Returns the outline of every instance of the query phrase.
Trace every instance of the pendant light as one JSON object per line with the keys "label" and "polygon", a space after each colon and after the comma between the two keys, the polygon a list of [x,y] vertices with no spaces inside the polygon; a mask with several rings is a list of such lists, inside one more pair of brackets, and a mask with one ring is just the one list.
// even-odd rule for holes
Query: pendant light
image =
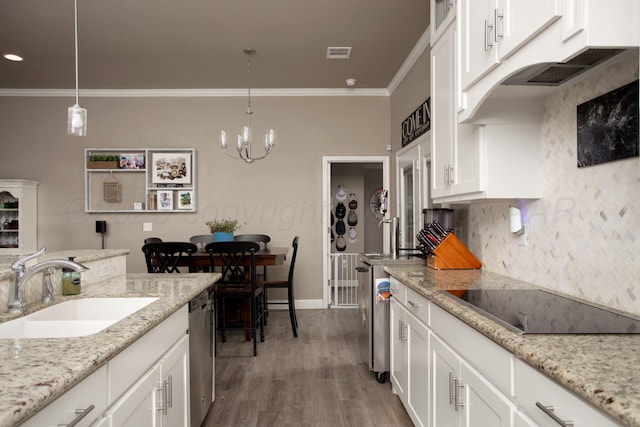
{"label": "pendant light", "polygon": [[79,105],[78,65],[78,0],[74,0],[75,22],[74,32],[75,40],[75,103],[72,107],[68,107],[67,131],[69,135],[81,136],[85,136],[87,131],[87,110]]}
{"label": "pendant light", "polygon": [[227,155],[233,158],[244,161],[245,163],[250,164],[257,160],[263,159],[269,155],[275,145],[276,137],[274,129],[269,129],[264,136],[264,154],[259,157],[253,157],[251,149],[252,143],[252,130],[251,117],[253,113],[251,107],[251,55],[255,53],[255,49],[244,49],[243,52],[248,56],[248,105],[246,113],[247,117],[247,125],[243,126],[241,131],[237,138],[237,144],[236,148],[238,155],[230,154],[227,150],[228,145],[227,134],[223,129],[220,133],[220,141],[221,147]]}

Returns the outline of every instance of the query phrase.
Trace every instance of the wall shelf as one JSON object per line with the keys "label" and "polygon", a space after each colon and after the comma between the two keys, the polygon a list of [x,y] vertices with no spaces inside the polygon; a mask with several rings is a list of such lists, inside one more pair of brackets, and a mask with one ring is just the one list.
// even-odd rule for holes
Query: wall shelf
{"label": "wall shelf", "polygon": [[[196,211],[196,149],[172,148],[148,148],[144,149],[128,148],[87,148],[84,153],[85,199],[85,213],[130,213],[134,212],[155,213],[187,213]],[[92,156],[103,157],[115,154],[119,159],[116,163],[104,168],[89,163]]]}

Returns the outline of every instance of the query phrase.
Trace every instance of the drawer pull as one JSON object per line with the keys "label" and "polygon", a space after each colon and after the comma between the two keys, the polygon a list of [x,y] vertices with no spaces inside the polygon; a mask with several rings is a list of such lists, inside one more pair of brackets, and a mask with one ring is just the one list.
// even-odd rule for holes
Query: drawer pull
{"label": "drawer pull", "polygon": [[555,414],[553,406],[546,406],[539,402],[536,402],[536,406],[540,409],[547,415],[551,418],[561,426],[566,427],[573,427],[574,425],[573,421],[565,421],[561,419]]}
{"label": "drawer pull", "polygon": [[92,403],[91,405],[84,409],[76,409],[75,412],[77,416],[68,424],[58,424],[58,427],[73,427],[77,425],[80,421],[92,411],[95,407]]}
{"label": "drawer pull", "polygon": [[415,308],[421,307],[419,303],[414,301],[408,300],[408,304]]}

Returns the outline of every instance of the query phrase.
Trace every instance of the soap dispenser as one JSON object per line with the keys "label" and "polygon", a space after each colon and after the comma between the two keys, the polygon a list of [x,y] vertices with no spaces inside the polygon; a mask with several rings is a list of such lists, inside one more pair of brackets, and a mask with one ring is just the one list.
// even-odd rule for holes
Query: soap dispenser
{"label": "soap dispenser", "polygon": [[[62,281],[62,294],[66,296],[69,295],[76,295],[80,294],[81,290],[81,282],[80,273],[68,268],[63,268],[61,277]],[[69,261],[74,261],[74,257],[68,257]]]}

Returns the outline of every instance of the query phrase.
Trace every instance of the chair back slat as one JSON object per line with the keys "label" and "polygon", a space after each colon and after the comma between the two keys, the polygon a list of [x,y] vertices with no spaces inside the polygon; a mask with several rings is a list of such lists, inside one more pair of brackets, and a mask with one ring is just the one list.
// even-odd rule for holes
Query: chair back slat
{"label": "chair back slat", "polygon": [[[227,241],[223,242],[216,242],[210,243],[205,246],[205,250],[209,255],[211,268],[215,267],[215,260],[217,256],[222,262],[221,270],[222,278],[218,283],[227,284],[245,284],[249,282],[255,286],[255,276],[256,272],[255,257],[255,252],[259,251],[259,246],[256,242],[232,241]],[[248,278],[245,272],[245,268],[249,268],[249,273]]]}
{"label": "chair back slat", "polygon": [[191,259],[191,255],[197,251],[197,245],[187,242],[160,242],[158,243],[148,243],[143,246],[142,250],[145,255],[145,259],[148,273],[180,273],[179,264],[187,264],[184,266],[190,273],[193,269]]}

